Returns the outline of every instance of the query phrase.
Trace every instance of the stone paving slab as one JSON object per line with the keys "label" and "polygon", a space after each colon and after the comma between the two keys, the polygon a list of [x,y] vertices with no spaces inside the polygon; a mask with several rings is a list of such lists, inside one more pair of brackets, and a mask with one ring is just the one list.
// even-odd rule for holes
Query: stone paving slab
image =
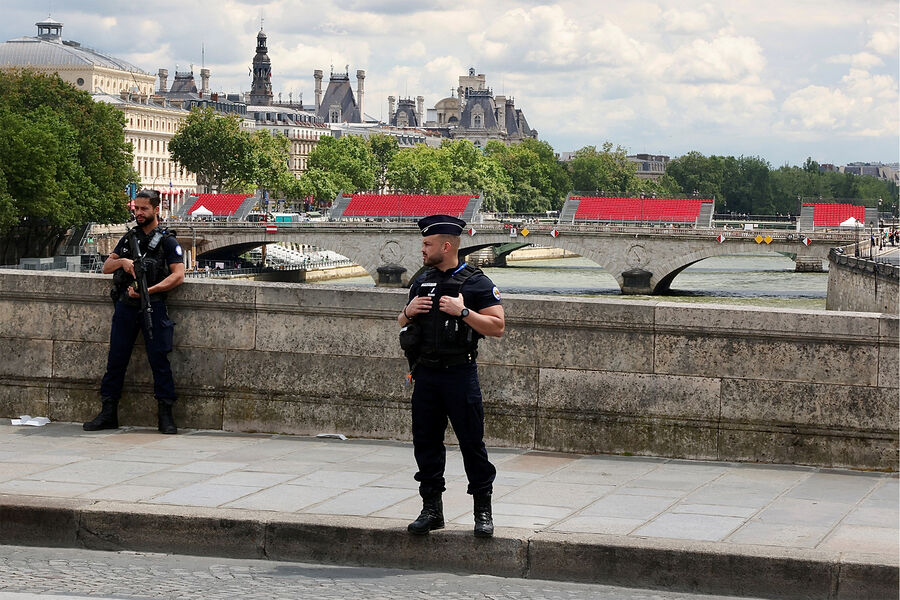
{"label": "stone paving slab", "polygon": [[[641,557],[649,563],[632,585],[654,585],[654,570],[699,569],[698,582],[718,559],[729,569],[743,560],[749,565],[762,561],[788,578],[792,560],[797,579],[827,572],[832,579],[827,597],[865,597],[851,590],[870,590],[872,572],[896,588],[900,548],[900,488],[896,474],[635,457],[573,455],[510,449],[489,449],[498,471],[493,500],[497,531],[494,540],[477,540],[471,535],[472,508],[458,449],[449,447],[445,506],[447,530],[411,540],[404,527],[420,510],[410,443],[192,431],[166,437],[152,430],[134,428],[88,433],[77,424],[53,423],[40,428],[0,426],[0,543],[16,543],[30,531],[29,543],[78,544],[93,547],[149,544],[148,550],[174,544],[187,551],[270,556],[289,547],[294,557],[363,563],[380,559],[390,565],[505,574],[552,576],[553,566],[533,563],[541,557],[560,561],[559,576],[594,582],[606,572],[614,583],[615,565],[600,570],[596,562]],[[488,543],[511,554],[477,561],[470,553]],[[397,555],[365,545],[386,543],[401,547]],[[811,594],[771,591],[770,597],[820,597]],[[552,556],[552,550],[584,555],[584,561]],[[173,521],[187,534],[162,536]],[[288,532],[312,537],[279,541]],[[859,572],[859,583],[839,585],[842,576],[849,582]],[[232,537],[219,542],[225,522]],[[747,578],[761,577],[750,568]],[[761,584],[747,583],[757,593]],[[118,522],[128,533],[113,529]]]}

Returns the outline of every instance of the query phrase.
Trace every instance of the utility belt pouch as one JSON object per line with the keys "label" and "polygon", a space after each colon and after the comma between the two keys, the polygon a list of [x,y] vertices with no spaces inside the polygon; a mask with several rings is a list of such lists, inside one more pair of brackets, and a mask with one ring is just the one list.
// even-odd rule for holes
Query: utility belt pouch
{"label": "utility belt pouch", "polygon": [[421,346],[422,336],[421,326],[413,320],[399,330],[399,341],[401,348],[408,354],[411,352],[418,352]]}

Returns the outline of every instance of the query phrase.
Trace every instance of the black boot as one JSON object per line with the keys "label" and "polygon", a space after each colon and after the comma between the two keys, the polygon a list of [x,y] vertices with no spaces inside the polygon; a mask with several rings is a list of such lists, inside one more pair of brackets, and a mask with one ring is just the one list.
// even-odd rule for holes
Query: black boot
{"label": "black boot", "polygon": [[438,493],[427,496],[423,496],[423,508],[418,518],[413,522],[408,525],[408,532],[417,535],[424,535],[428,533],[432,530],[442,529],[445,525],[444,520],[441,494]]}
{"label": "black boot", "polygon": [[171,399],[158,399],[158,431],[164,434],[177,434],[177,429],[173,419],[172,410],[175,401]]}
{"label": "black boot", "polygon": [[101,398],[102,407],[100,413],[94,419],[83,424],[84,431],[94,431],[106,429],[114,429],[119,428],[117,414],[118,400],[107,398]]}
{"label": "black boot", "polygon": [[475,537],[493,537],[494,527],[492,519],[491,494],[480,494],[474,496],[474,518],[475,522],[474,533]]}

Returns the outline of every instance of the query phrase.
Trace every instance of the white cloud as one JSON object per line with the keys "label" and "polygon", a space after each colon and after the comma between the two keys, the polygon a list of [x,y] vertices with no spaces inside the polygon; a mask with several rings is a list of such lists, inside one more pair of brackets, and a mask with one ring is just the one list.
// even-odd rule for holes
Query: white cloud
{"label": "white cloud", "polygon": [[673,33],[686,34],[700,34],[717,29],[721,26],[721,18],[717,13],[716,8],[710,4],[705,4],[695,9],[685,9],[681,7],[667,10],[660,16],[660,22],[665,31]]}
{"label": "white cloud", "polygon": [[766,66],[766,61],[761,47],[755,39],[742,36],[725,35],[709,40],[697,39],[675,50],[671,55],[662,57],[660,65],[666,72],[665,76],[684,82],[737,82],[758,76]]}
{"label": "white cloud", "polygon": [[855,68],[864,69],[870,69],[873,67],[880,66],[884,64],[883,60],[877,56],[868,52],[862,52],[850,55],[845,54],[829,57],[826,62],[834,64],[848,64]]}
{"label": "white cloud", "polygon": [[874,32],[866,46],[879,54],[896,56],[898,51],[898,33],[895,28],[890,30],[883,30]]}
{"label": "white cloud", "polygon": [[897,82],[893,77],[885,75],[875,75],[859,69],[853,69],[841,79],[841,86],[832,88],[819,85],[811,85],[790,94],[782,104],[785,121],[782,125],[787,131],[800,131],[841,132],[852,135],[871,137],[883,136],[896,138],[900,124],[898,117],[899,106],[897,94]]}

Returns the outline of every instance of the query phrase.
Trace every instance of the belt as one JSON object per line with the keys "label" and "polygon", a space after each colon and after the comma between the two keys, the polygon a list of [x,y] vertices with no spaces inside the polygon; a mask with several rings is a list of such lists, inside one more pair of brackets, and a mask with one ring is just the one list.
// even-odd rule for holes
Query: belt
{"label": "belt", "polygon": [[474,364],[477,355],[470,353],[461,355],[452,355],[444,357],[434,357],[430,358],[425,356],[420,356],[417,361],[417,364],[431,368],[449,368],[469,364]]}

